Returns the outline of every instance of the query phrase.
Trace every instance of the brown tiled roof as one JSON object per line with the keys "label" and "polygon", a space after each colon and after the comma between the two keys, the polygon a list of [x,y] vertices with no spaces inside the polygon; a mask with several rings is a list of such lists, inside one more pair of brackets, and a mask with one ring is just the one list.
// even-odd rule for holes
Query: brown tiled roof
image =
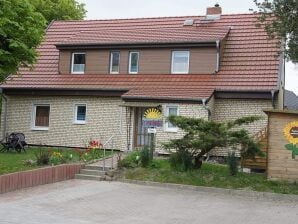
{"label": "brown tiled roof", "polygon": [[[278,82],[279,60],[277,56],[278,50],[276,41],[267,39],[266,33],[262,28],[256,27],[256,15],[250,14],[237,14],[233,15],[222,15],[220,20],[210,23],[201,23],[203,17],[177,17],[137,19],[107,20],[75,21],[56,21],[49,28],[45,39],[38,49],[39,59],[33,70],[21,69],[21,76],[11,76],[1,87],[6,88],[15,88],[52,89],[56,88],[71,89],[128,89],[129,91],[124,94],[124,98],[194,99],[209,98],[215,90],[256,91],[269,91],[278,89]],[[55,45],[76,40],[78,36],[94,33],[90,41],[98,41],[103,35],[115,32],[123,35],[121,40],[128,41],[126,31],[134,30],[141,33],[138,37],[144,40],[141,34],[146,30],[151,33],[154,40],[158,39],[157,33],[172,32],[176,29],[176,37],[183,38],[193,37],[196,32],[201,33],[198,38],[205,38],[203,34],[205,32],[207,39],[214,35],[215,39],[224,37],[227,27],[230,27],[223,54],[220,70],[217,74],[195,74],[179,75],[173,74],[115,75],[83,74],[85,75],[58,74],[58,67],[59,53]],[[194,27],[182,27],[184,19],[195,19]],[[189,30],[185,35],[179,30]]]}
{"label": "brown tiled roof", "polygon": [[202,27],[202,28],[183,26],[181,23],[181,27],[174,28],[169,28],[161,29],[163,28],[151,29],[139,29],[129,28],[125,30],[104,30],[86,31],[82,31],[76,34],[62,42],[57,45],[88,45],[92,44],[97,45],[117,44],[146,43],[172,43],[205,42],[209,42],[218,40],[222,40],[226,36],[229,31],[229,27],[216,28]]}

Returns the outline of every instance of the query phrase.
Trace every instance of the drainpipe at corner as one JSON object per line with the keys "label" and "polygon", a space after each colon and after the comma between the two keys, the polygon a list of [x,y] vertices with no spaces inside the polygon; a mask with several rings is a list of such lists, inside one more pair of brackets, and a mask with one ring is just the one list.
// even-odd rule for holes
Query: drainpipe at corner
{"label": "drainpipe at corner", "polygon": [[2,139],[5,139],[6,135],[7,123],[7,111],[8,103],[8,99],[3,92],[2,88],[1,90],[0,88],[0,93],[2,93],[2,98],[5,100],[1,102],[4,103],[4,108],[3,106],[1,107],[5,110],[3,111],[1,112],[4,112],[3,119],[3,126]]}
{"label": "drainpipe at corner", "polygon": [[271,101],[273,109],[275,109],[274,97],[275,95],[276,90],[271,90],[271,99],[272,103]]}
{"label": "drainpipe at corner", "polygon": [[212,119],[211,118],[211,112],[210,108],[206,105],[207,99],[205,98],[201,100],[203,101],[202,102],[203,108],[207,110],[208,114],[208,120]]}

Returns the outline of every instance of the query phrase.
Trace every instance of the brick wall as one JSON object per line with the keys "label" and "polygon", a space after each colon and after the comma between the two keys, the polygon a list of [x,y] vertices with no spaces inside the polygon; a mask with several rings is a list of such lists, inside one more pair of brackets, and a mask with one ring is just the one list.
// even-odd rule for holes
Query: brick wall
{"label": "brick wall", "polygon": [[[88,97],[37,97],[9,96],[8,101],[7,132],[23,132],[26,137],[26,141],[30,144],[53,145],[62,146],[85,147],[90,139],[98,139],[103,143],[107,141],[112,135],[117,134],[117,138],[115,138],[115,147],[125,149],[127,144],[126,137],[126,112],[125,108],[119,106],[122,102],[120,98]],[[49,130],[45,131],[31,130],[33,104],[50,104],[50,125]],[[87,121],[85,125],[74,124],[74,104],[87,104]],[[120,120],[122,120],[121,126],[122,134],[119,134]]]}
{"label": "brick wall", "polygon": [[[272,109],[272,105],[270,100],[259,100],[237,99],[216,99],[214,105],[214,110],[212,115],[212,119],[216,121],[225,121],[232,120],[246,116],[252,116],[256,115],[262,117],[262,119],[251,124],[241,127],[248,129],[252,135],[258,132],[267,126],[268,120],[267,115],[262,111],[268,109]],[[219,156],[226,156],[228,151],[228,150],[223,148],[219,148],[212,151],[213,154]]]}
{"label": "brick wall", "polygon": [[[122,150],[125,150],[132,145],[135,116],[134,110],[129,107],[119,107],[123,102],[120,98],[104,97],[41,97],[9,96],[8,101],[7,132],[22,132],[26,135],[26,139],[29,144],[34,144],[79,147],[85,147],[90,139],[97,139],[104,143],[112,136],[117,135],[114,139],[114,147]],[[267,116],[261,111],[264,109],[272,109],[270,100],[241,100],[211,99],[208,105],[212,112],[212,119],[218,121],[228,120],[250,115],[260,115],[265,118],[248,126],[248,129],[253,133],[257,132],[267,125]],[[39,131],[31,129],[33,104],[50,104],[51,108],[50,119],[50,126],[48,131]],[[167,105],[173,105],[178,106],[180,116],[194,117],[208,119],[208,115],[207,110],[203,108],[201,104],[161,104],[163,108],[163,120],[166,120],[165,113]],[[183,136],[183,132],[179,130],[176,132],[167,132],[164,127],[157,130],[156,143],[158,150],[160,150],[161,143],[168,141],[170,139],[178,138]],[[74,114],[74,104],[87,104],[87,123],[84,125],[73,124]],[[106,147],[112,147],[111,141]],[[2,115],[2,125],[3,123],[3,113]],[[130,132],[130,136],[126,135]],[[1,125],[1,132],[3,128]]]}
{"label": "brick wall", "polygon": [[[179,110],[179,115],[182,116],[200,118],[208,119],[208,115],[207,110],[203,108],[201,104],[164,104],[163,106],[163,110],[165,113],[166,109],[166,105],[174,105],[178,106]],[[171,139],[179,138],[183,137],[183,133],[180,129],[176,132],[169,132],[165,131],[165,127],[161,128],[157,129],[156,141],[156,145],[158,150],[161,150],[161,143],[166,142]],[[163,116],[163,119],[165,123],[166,118],[167,117]],[[165,115],[164,113],[162,114]]]}
{"label": "brick wall", "polygon": [[[114,141],[114,147],[119,149],[126,150],[132,144],[134,125],[134,109],[128,107],[118,106],[124,103],[120,98],[102,97],[41,97],[9,96],[8,99],[7,133],[16,132],[21,132],[25,134],[26,141],[30,144],[79,147],[85,147],[90,139],[97,139],[104,143],[112,136],[116,134]],[[31,126],[32,122],[32,113],[34,104],[50,104],[50,125],[49,130],[44,131],[36,130],[32,130]],[[207,118],[207,111],[198,104],[171,104],[179,107],[179,114],[183,116]],[[86,124],[74,124],[74,104],[87,104],[87,120]],[[173,138],[182,137],[183,133],[179,129],[177,133],[170,132],[166,132],[164,128],[158,128],[156,141],[158,148],[161,143]],[[167,104],[161,104],[165,114]],[[112,147],[111,141],[106,147]],[[3,130],[3,126],[1,126],[1,134]],[[121,128],[122,134],[118,133]],[[162,119],[166,120],[165,115]],[[127,133],[131,134],[128,137]]]}

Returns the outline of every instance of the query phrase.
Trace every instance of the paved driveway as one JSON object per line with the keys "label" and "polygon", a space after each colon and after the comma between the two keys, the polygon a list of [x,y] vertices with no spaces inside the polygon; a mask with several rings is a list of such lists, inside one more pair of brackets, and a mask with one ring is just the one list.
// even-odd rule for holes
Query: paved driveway
{"label": "paved driveway", "polygon": [[190,223],[197,224],[201,223],[206,224],[214,224],[218,223],[223,224],[244,224],[248,223],[257,224],[277,224],[298,223],[298,209],[297,202],[275,201],[268,200],[226,195],[218,193],[207,194],[199,191],[183,190],[155,187],[143,186],[114,182],[99,182],[76,180],[71,180],[54,184],[41,186],[24,190],[0,195],[0,223],[45,224],[73,224],[78,223],[119,224],[123,223],[140,224],[158,223],[163,224]]}

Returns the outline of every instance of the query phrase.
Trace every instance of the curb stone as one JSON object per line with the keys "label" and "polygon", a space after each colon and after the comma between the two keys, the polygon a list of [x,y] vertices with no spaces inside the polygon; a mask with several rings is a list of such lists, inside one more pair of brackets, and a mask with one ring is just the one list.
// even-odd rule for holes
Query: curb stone
{"label": "curb stone", "polygon": [[255,199],[267,199],[275,201],[297,202],[298,202],[298,195],[284,194],[265,192],[249,191],[245,190],[229,189],[222,188],[208,187],[200,186],[186,185],[170,183],[165,183],[146,181],[135,180],[125,179],[117,179],[116,181],[124,183],[134,184],[146,186],[159,187],[174,189],[188,190],[199,191],[205,193],[225,194],[226,195],[247,197]]}

